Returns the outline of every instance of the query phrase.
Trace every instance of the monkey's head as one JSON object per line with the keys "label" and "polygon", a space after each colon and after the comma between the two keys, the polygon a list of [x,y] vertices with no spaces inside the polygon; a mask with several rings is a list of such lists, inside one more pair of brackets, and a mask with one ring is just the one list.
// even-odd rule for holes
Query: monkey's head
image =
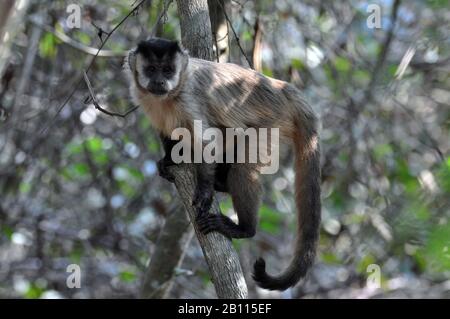
{"label": "monkey's head", "polygon": [[144,90],[153,95],[163,98],[165,97],[178,87],[182,73],[186,68],[188,61],[188,55],[186,51],[181,48],[178,42],[159,38],[151,38],[151,39],[140,42],[135,50],[130,52],[128,57],[128,61],[130,68],[134,74],[134,79],[140,90]]}

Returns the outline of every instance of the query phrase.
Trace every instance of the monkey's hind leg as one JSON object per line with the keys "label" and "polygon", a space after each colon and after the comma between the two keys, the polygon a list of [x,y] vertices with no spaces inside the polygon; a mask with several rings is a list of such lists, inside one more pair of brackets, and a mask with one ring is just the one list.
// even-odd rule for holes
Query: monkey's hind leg
{"label": "monkey's hind leg", "polygon": [[217,231],[230,238],[247,238],[255,236],[257,221],[257,216],[261,198],[261,185],[259,179],[259,175],[254,165],[248,164],[231,164],[227,178],[227,189],[232,198],[234,208],[238,216],[238,224],[234,223],[231,219],[224,215],[205,215],[198,219],[197,223],[200,231],[205,234],[213,231]]}
{"label": "monkey's hind leg", "polygon": [[171,155],[171,151],[173,147],[178,141],[171,140],[171,139],[161,134],[160,137],[165,153],[164,157],[157,162],[157,166],[159,175],[168,181],[173,183],[175,179],[173,175],[169,171],[168,167],[176,165],[178,165],[172,160]]}
{"label": "monkey's hind leg", "polygon": [[215,172],[214,181],[214,190],[218,192],[223,192],[228,193],[228,189],[227,184],[228,174],[230,166],[230,164],[226,163],[219,163],[221,164],[217,164]]}
{"label": "monkey's hind leg", "polygon": [[171,159],[166,156],[164,158],[160,159],[157,163],[157,167],[159,175],[163,178],[167,180],[172,183],[175,181],[175,177],[173,175],[169,170],[168,167],[176,165],[178,165],[171,160]]}
{"label": "monkey's hind leg", "polygon": [[201,219],[202,217],[207,216],[212,204],[214,192],[214,182],[215,170],[216,164],[210,163],[200,163],[196,164],[195,163],[197,179],[197,183],[194,194],[194,197],[192,201],[192,205],[195,209],[197,214],[196,217],[197,219]]}

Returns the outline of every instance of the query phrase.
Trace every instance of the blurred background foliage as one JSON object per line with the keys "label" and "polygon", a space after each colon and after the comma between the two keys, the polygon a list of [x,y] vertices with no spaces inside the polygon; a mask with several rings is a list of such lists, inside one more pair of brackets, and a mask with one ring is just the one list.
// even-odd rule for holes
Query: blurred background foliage
{"label": "blurred background foliage", "polygon": [[[347,0],[343,1],[295,0],[269,1],[232,0],[229,4],[229,16],[239,40],[230,33],[230,61],[247,66],[238,43],[249,57],[253,48],[255,23],[259,18],[262,28],[262,70],[264,74],[292,82],[302,90],[321,118],[323,186],[323,219],[317,264],[302,285],[281,294],[259,290],[249,281],[251,297],[450,297],[450,78],[450,10],[447,0],[400,1],[395,15],[395,1]],[[98,27],[108,32],[131,10],[134,1],[58,1],[31,1],[13,41],[0,89],[0,297],[51,298],[137,297],[143,274],[170,206],[177,194],[171,185],[157,176],[155,163],[161,156],[159,140],[140,110],[124,118],[112,117],[95,110],[85,85],[81,85],[61,111],[57,112],[79,81],[93,56],[63,41],[58,34],[66,35],[84,47],[99,48]],[[250,273],[252,263],[260,254],[266,258],[272,272],[281,271],[290,259],[295,230],[291,154],[283,156],[284,167],[275,175],[266,177],[264,204],[261,208],[258,234],[253,240],[234,240],[246,272]],[[113,34],[103,49],[110,50],[111,56],[96,58],[89,75],[101,106],[111,111],[124,112],[131,107],[126,80],[122,75],[123,54],[151,30],[162,8],[161,1],[149,1]],[[192,240],[169,297],[210,298],[215,296],[198,242]],[[164,18],[163,35],[178,40],[180,35],[176,6],[173,2]],[[80,264],[82,271],[82,289],[68,289],[66,267],[72,263]],[[78,3],[82,9],[81,29],[71,29],[67,24],[67,5]],[[372,2],[382,8],[382,29],[367,28],[368,7]],[[379,265],[381,272],[381,289],[366,286],[370,264]],[[222,212],[234,216],[230,198],[220,195]]]}

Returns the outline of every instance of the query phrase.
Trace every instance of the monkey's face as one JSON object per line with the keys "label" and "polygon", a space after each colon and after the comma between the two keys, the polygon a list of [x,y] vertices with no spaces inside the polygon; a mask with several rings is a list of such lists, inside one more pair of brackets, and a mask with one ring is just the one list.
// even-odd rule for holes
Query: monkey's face
{"label": "monkey's face", "polygon": [[180,78],[180,73],[183,66],[183,61],[184,53],[180,48],[177,42],[160,39],[150,39],[139,43],[136,53],[136,63],[137,79],[141,87],[147,90],[151,94],[163,98],[178,86]]}

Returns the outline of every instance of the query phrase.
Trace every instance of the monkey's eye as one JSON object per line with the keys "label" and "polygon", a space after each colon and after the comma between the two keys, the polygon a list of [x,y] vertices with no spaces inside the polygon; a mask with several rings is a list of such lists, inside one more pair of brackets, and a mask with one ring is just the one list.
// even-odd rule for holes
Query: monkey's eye
{"label": "monkey's eye", "polygon": [[171,67],[165,66],[167,67],[163,67],[163,72],[166,74],[171,74],[173,72],[173,68]]}
{"label": "monkey's eye", "polygon": [[156,67],[151,65],[152,66],[147,66],[146,71],[150,73],[154,73],[156,71]]}

